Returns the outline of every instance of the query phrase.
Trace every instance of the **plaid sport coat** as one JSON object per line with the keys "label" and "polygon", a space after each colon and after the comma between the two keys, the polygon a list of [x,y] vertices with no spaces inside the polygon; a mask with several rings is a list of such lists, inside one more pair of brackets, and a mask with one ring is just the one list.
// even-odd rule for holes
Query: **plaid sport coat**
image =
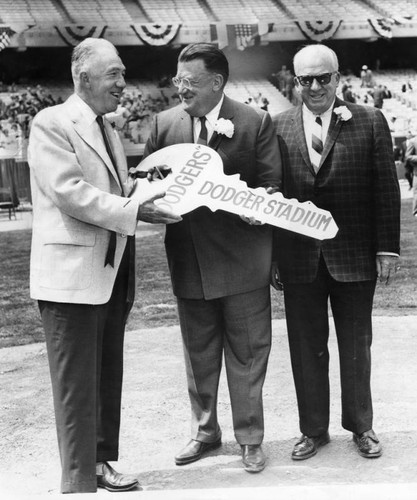
{"label": "plaid sport coat", "polygon": [[320,241],[281,229],[275,230],[275,252],[282,281],[294,283],[311,282],[316,276],[319,260],[322,254],[332,278],[345,282],[369,280],[376,277],[375,257],[377,252],[400,252],[400,193],[393,155],[393,145],[388,125],[382,112],[376,108],[349,103],[336,99],[334,107],[345,106],[351,111],[352,117],[347,121],[337,120],[337,115],[333,113],[323,152],[319,171],[316,175],[309,158],[302,117],[302,104],[275,116],[274,123],[280,146],[283,164],[283,195],[288,198],[295,198],[301,202],[309,200],[317,206],[331,212],[339,228],[337,235],[332,239]]}

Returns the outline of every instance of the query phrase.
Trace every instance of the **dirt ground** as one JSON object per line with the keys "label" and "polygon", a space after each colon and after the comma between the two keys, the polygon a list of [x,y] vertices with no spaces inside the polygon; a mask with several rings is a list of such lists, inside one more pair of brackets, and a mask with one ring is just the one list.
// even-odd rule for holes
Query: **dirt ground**
{"label": "dirt ground", "polygon": [[[415,361],[417,349],[416,316],[374,318],[373,373],[374,427],[384,445],[384,454],[380,459],[368,460],[358,455],[349,433],[342,429],[340,423],[340,396],[336,341],[332,330],[330,345],[331,363],[331,443],[319,451],[318,455],[306,461],[294,462],[290,459],[291,448],[299,434],[297,412],[284,321],[273,321],[273,344],[264,392],[265,420],[266,429],[264,449],[268,457],[268,467],[260,474],[250,475],[242,469],[239,447],[234,440],[226,381],[222,375],[218,406],[223,435],[223,446],[196,463],[181,467],[175,466],[173,457],[190,437],[190,416],[180,335],[178,327],[127,332],[125,351],[125,367],[120,456],[117,469],[138,475],[143,491],[116,494],[140,499],[221,500],[255,498],[280,498],[284,500],[304,498],[337,499],[417,499],[417,365]],[[0,355],[0,499],[49,498],[59,497],[60,470],[46,352],[43,343],[2,349]],[[110,493],[101,490],[94,498],[109,498]]]}

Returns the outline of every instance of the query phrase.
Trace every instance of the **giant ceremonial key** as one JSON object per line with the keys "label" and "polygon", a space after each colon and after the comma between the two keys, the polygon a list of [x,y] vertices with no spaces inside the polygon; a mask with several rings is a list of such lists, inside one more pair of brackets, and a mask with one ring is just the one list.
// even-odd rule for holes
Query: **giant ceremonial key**
{"label": "giant ceremonial key", "polygon": [[166,192],[165,197],[154,201],[158,206],[162,206],[180,215],[188,213],[201,206],[206,206],[213,211],[221,210],[248,217],[253,217],[259,221],[321,240],[333,238],[337,234],[338,228],[330,212],[319,208],[309,201],[301,203],[294,199],[285,199],[281,193],[268,194],[264,188],[249,188],[245,182],[241,180],[239,174],[225,175],[220,155],[212,148],[197,144],[184,143],[166,147],[148,156],[138,167],[142,171],[147,171],[153,167],[163,165],[170,168],[171,172],[163,180],[150,182],[146,179],[136,179],[131,196],[140,198],[146,195],[162,191]]}

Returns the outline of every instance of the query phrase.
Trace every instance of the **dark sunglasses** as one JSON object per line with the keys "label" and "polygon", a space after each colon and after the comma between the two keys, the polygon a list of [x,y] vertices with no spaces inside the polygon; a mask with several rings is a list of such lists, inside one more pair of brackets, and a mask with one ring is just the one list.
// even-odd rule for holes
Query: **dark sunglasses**
{"label": "dark sunglasses", "polygon": [[318,75],[312,75],[296,76],[295,78],[301,86],[308,87],[312,85],[314,80],[315,80],[321,85],[326,85],[330,83],[332,76],[332,75],[337,73],[337,71],[334,72],[326,73]]}

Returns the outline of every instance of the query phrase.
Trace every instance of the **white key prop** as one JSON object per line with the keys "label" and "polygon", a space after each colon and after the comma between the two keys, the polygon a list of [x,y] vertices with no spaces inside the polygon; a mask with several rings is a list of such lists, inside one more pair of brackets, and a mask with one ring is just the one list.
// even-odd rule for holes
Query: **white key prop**
{"label": "white key prop", "polygon": [[319,208],[309,201],[301,203],[294,199],[285,199],[281,193],[268,194],[264,188],[249,188],[245,182],[241,180],[239,174],[225,175],[220,155],[212,148],[200,144],[184,143],[166,147],[155,152],[139,164],[138,169],[145,172],[154,167],[163,165],[173,170],[163,179],[150,182],[146,179],[136,179],[134,188],[130,196],[140,199],[145,195],[165,191],[165,196],[154,203],[182,216],[201,206],[206,206],[213,211],[219,210],[254,218],[261,222],[275,226],[321,240],[333,238],[337,234],[338,228],[330,212]]}

